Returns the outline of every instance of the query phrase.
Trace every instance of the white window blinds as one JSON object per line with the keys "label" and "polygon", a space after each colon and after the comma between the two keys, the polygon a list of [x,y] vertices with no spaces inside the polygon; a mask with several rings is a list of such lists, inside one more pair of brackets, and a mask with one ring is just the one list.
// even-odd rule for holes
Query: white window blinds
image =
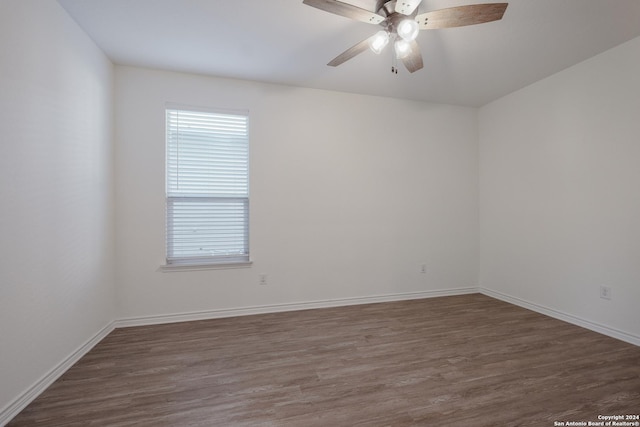
{"label": "white window blinds", "polygon": [[166,111],[166,127],[167,161],[166,166],[167,264],[199,264],[245,262],[249,260],[249,221],[248,114],[210,111],[197,111],[169,107]]}

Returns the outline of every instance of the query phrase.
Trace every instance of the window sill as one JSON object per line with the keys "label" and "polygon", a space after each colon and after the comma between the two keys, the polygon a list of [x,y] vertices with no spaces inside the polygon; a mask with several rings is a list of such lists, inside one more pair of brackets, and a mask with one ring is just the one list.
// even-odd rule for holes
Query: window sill
{"label": "window sill", "polygon": [[163,273],[169,273],[185,271],[192,271],[215,270],[233,269],[250,268],[252,265],[252,261],[241,261],[237,262],[220,263],[210,264],[168,264],[162,265],[156,270]]}

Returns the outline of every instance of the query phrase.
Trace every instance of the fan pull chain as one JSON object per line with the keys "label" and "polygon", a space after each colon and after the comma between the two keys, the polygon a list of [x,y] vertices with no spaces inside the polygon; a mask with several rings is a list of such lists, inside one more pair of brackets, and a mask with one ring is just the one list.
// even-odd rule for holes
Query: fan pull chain
{"label": "fan pull chain", "polygon": [[392,74],[398,74],[397,60],[396,56],[392,53],[392,61],[391,70]]}

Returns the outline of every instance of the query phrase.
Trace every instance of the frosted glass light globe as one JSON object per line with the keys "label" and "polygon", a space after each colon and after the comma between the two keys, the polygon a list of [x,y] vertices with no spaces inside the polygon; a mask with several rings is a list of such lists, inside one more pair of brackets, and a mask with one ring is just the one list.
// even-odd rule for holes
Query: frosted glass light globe
{"label": "frosted glass light globe", "polygon": [[415,20],[411,19],[405,19],[398,24],[397,30],[397,34],[403,39],[407,41],[411,41],[415,40],[418,34],[419,30],[419,24]]}
{"label": "frosted glass light globe", "polygon": [[405,40],[400,38],[395,41],[394,47],[395,49],[396,57],[400,59],[404,58],[410,54],[411,50],[411,46],[409,42]]}
{"label": "frosted glass light globe", "polygon": [[371,50],[376,54],[380,54],[389,41],[389,34],[385,31],[380,31],[374,35],[370,40],[369,45]]}

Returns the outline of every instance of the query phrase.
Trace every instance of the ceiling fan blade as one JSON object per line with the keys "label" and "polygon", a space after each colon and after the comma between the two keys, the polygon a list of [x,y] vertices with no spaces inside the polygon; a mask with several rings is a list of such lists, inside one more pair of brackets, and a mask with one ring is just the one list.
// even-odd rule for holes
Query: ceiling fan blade
{"label": "ceiling fan blade", "polygon": [[491,3],[489,4],[482,4],[470,5],[448,8],[425,13],[416,16],[416,20],[419,24],[421,30],[428,29],[437,29],[457,27],[472,25],[501,20],[509,3]]}
{"label": "ceiling fan blade", "polygon": [[417,7],[418,7],[422,0],[398,0],[398,1],[395,7],[395,11],[402,14],[407,15],[411,15]]}
{"label": "ceiling fan blade", "polygon": [[345,51],[330,61],[327,65],[335,67],[343,63],[361,53],[365,51],[369,48],[369,41],[373,36],[358,43]]}
{"label": "ceiling fan blade", "polygon": [[382,16],[364,9],[345,3],[335,0],[303,0],[303,3],[321,10],[341,16],[367,23],[378,24],[386,19]]}
{"label": "ceiling fan blade", "polygon": [[415,40],[410,42],[410,53],[401,60],[409,72],[412,73],[418,70],[423,68],[423,61],[420,49],[418,44]]}

